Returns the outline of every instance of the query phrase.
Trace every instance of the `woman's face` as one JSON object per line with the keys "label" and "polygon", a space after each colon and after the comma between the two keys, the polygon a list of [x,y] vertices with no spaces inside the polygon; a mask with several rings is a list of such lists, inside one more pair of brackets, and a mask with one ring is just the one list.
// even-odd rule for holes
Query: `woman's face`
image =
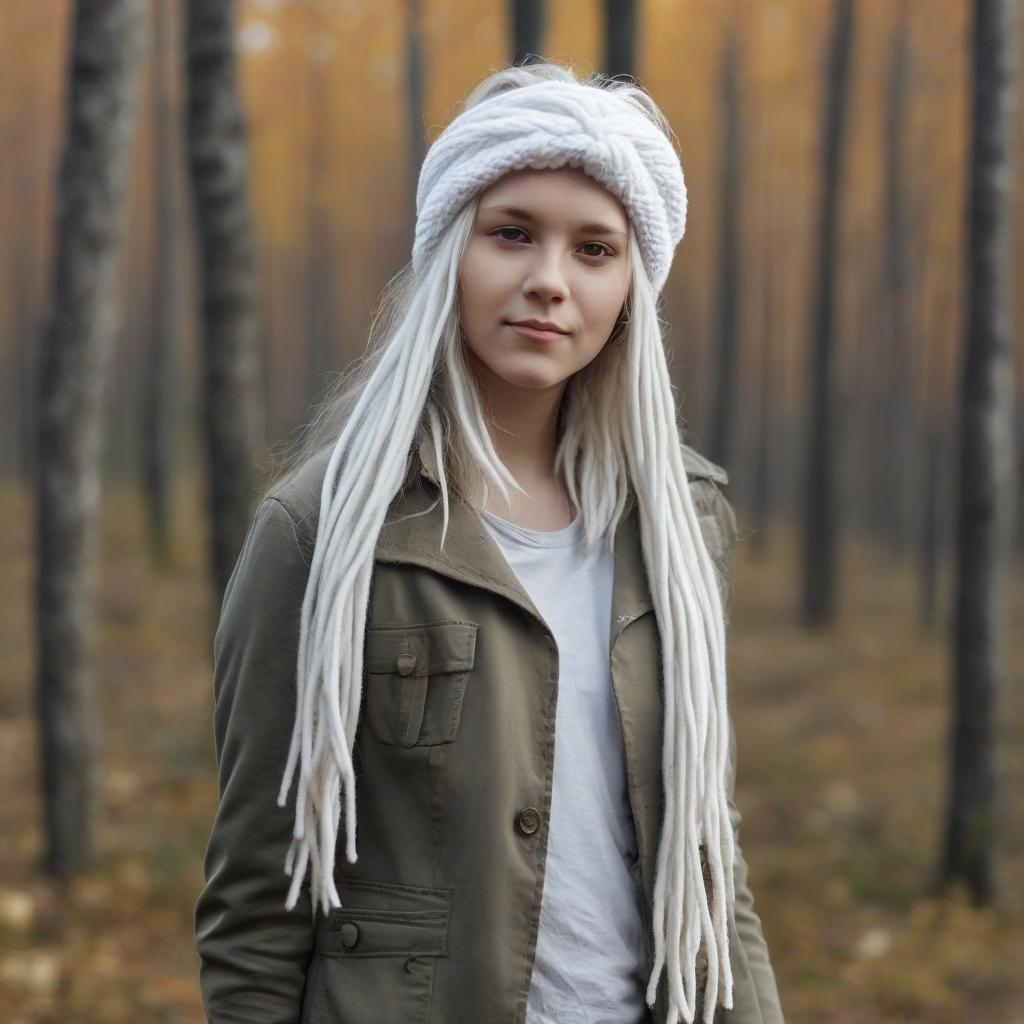
{"label": "woman's face", "polygon": [[[485,378],[493,374],[514,387],[542,389],[561,385],[598,355],[612,332],[627,295],[630,279],[627,214],[621,202],[593,179],[577,168],[512,171],[481,193],[474,227],[460,268],[459,317],[472,359]],[[524,320],[549,321],[563,332],[530,335],[511,325]]]}

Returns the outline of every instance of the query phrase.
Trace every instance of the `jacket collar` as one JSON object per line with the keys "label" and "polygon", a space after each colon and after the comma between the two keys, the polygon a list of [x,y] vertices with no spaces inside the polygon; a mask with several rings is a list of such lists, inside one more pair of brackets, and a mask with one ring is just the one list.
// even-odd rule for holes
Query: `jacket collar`
{"label": "jacket collar", "polygon": [[[412,469],[390,507],[376,545],[375,559],[381,562],[417,565],[503,596],[548,626],[485,526],[478,512],[454,494],[450,495],[448,529],[443,552],[440,548],[444,511],[438,480],[433,470],[430,454],[423,445],[414,449]],[[637,505],[632,495],[615,531],[611,634],[611,645],[626,625],[653,608],[644,565]]]}

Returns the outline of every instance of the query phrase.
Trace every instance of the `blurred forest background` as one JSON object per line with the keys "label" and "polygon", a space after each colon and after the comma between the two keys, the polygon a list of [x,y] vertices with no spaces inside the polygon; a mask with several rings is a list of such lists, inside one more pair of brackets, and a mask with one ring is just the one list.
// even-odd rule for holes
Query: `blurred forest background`
{"label": "blurred forest background", "polygon": [[[501,3],[484,0],[244,0],[116,0],[141,49],[123,70],[124,122],[108,141],[124,165],[93,164],[110,217],[89,220],[82,194],[66,190],[70,62],[76,5],[66,0],[0,4],[0,387],[0,551],[4,600],[0,628],[0,1018],[13,1022],[202,1021],[192,917],[216,795],[210,659],[220,591],[272,454],[306,422],[323,387],[362,351],[380,290],[410,257],[418,162],[473,83],[526,49],[587,71],[634,74],[662,106],[678,138],[689,194],[688,226],[664,293],[672,369],[691,442],[727,469],[739,524],[729,659],[745,851],[788,1022],[1024,1023],[1024,644],[1024,531],[1011,496],[1021,477],[1024,417],[1006,396],[1020,393],[1022,170],[997,144],[972,150],[973,52],[990,53],[996,102],[1013,112],[991,122],[989,140],[1021,136],[1024,104],[1013,105],[1024,24],[976,43],[971,17],[1015,10],[1017,0],[679,0]],[[201,117],[188,121],[186,12],[231,18],[245,135],[225,137],[230,195],[194,184]],[[222,335],[245,425],[235,448],[236,493],[210,496],[208,460],[231,448],[202,412],[216,365],[203,347]],[[80,425],[40,428],[42,366],[59,378],[61,345],[78,353]],[[972,247],[969,238],[972,152],[1013,196]],[[78,465],[48,520],[32,483],[41,469]],[[89,259],[62,278],[59,254],[79,214]],[[87,564],[90,501],[98,510],[94,581],[65,567]],[[971,799],[986,810],[981,848],[963,838]],[[101,265],[104,251],[114,258],[109,290],[80,268]],[[77,301],[95,317],[89,339],[75,341]],[[225,283],[225,251],[241,259],[239,277]]]}

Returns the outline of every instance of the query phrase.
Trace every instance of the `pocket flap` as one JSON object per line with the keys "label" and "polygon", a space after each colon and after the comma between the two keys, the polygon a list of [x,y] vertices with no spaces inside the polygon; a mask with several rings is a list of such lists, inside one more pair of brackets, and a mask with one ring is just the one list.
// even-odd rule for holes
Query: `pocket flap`
{"label": "pocket flap", "polygon": [[343,906],[333,910],[317,926],[315,951],[322,955],[341,957],[422,956],[448,956],[447,941],[452,891],[361,880],[349,880],[337,886]]}
{"label": "pocket flap", "polygon": [[468,671],[474,665],[477,624],[471,622],[450,621],[398,626],[370,626],[367,630],[363,662],[367,671],[373,673],[396,673],[417,677],[441,673]]}

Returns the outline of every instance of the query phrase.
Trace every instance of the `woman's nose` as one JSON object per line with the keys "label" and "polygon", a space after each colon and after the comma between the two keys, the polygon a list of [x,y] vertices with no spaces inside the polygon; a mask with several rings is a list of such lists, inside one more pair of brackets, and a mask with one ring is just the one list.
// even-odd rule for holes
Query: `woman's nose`
{"label": "woman's nose", "polygon": [[560,253],[552,250],[539,252],[524,283],[524,293],[534,294],[547,300],[557,297],[565,297],[567,290],[566,276]]}

